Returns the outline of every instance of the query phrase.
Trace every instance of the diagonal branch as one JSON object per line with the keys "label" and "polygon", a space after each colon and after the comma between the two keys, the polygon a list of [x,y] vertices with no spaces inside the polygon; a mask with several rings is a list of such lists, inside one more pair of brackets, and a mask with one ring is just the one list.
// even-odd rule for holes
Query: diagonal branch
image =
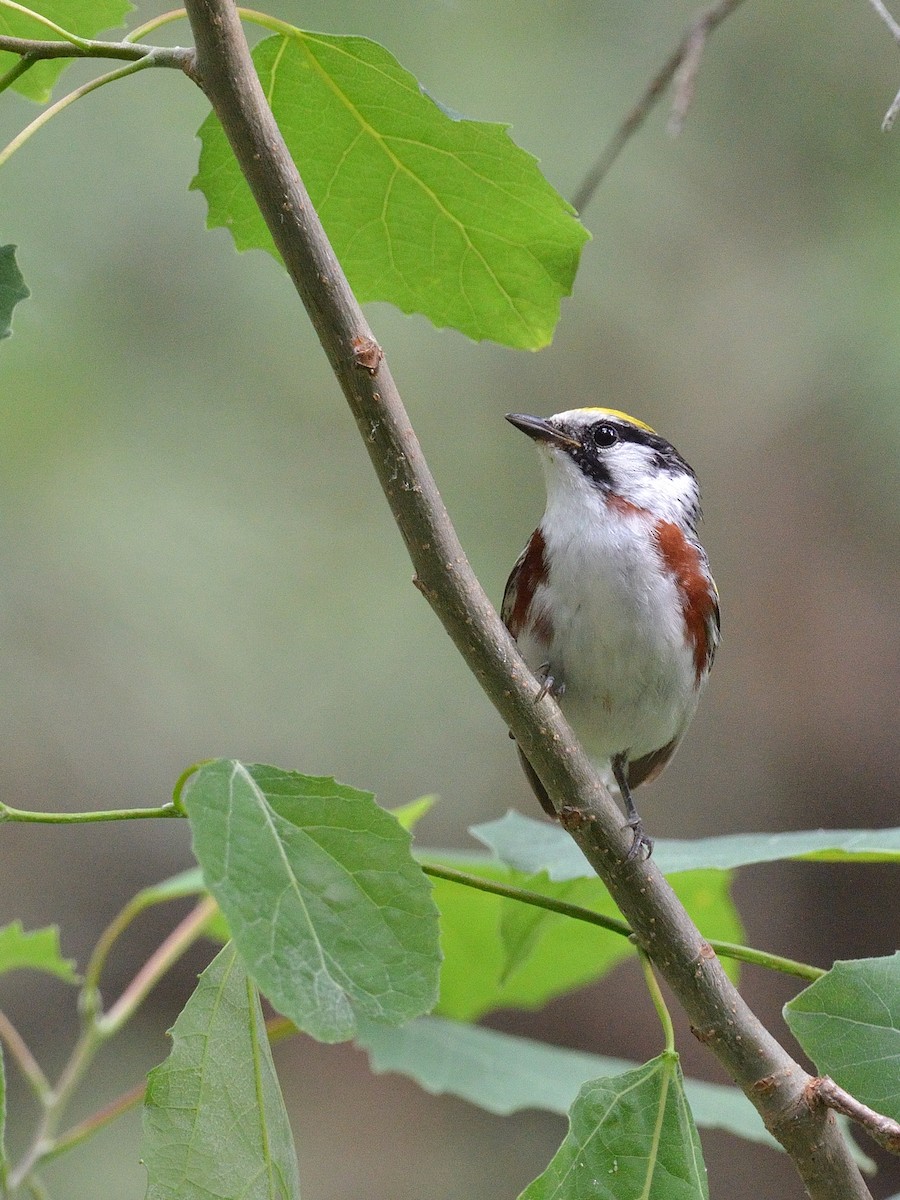
{"label": "diagonal branch", "polygon": [[895,1155],[900,1155],[900,1123],[870,1108],[859,1101],[828,1076],[823,1076],[812,1079],[806,1091],[810,1104],[818,1103],[849,1118],[866,1130],[873,1140],[886,1150]]}
{"label": "diagonal branch", "polygon": [[195,40],[199,76],[343,390],[412,559],[418,585],[541,778],[558,811],[565,809],[567,828],[615,898],[641,946],[670,985],[698,1033],[761,1112],[768,1127],[790,1153],[813,1200],[871,1200],[832,1114],[806,1104],[803,1091],[810,1078],[752,1014],[653,862],[625,861],[631,839],[622,827],[621,814],[590,765],[551,696],[542,693],[472,571],[447,514],[387,365],[333,252],[263,94],[232,0],[187,0]]}
{"label": "diagonal branch", "polygon": [[588,172],[572,198],[573,208],[582,213],[625,146],[642,125],[671,82],[676,80],[676,90],[668,129],[673,135],[680,132],[693,97],[697,75],[707,39],[744,0],[720,0],[703,12],[693,21],[672,53],[647,86],[643,94],[626,116]]}

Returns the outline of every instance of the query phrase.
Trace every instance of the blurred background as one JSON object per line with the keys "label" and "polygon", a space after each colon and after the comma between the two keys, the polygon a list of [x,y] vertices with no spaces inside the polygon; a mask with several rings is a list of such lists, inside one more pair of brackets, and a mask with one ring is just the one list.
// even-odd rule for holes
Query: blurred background
{"label": "blurred background", "polygon": [[[468,825],[516,808],[537,815],[504,729],[411,582],[411,570],[353,423],[284,273],[265,253],[237,255],[225,231],[204,232],[205,201],[187,188],[195,170],[204,97],[175,72],[148,72],[91,96],[52,123],[3,169],[0,242],[14,242],[33,297],[16,311],[15,336],[0,349],[0,736],[5,802],[44,810],[158,805],[187,763],[219,754],[336,776],[392,806],[435,791],[442,799],[418,833],[429,844],[466,846]],[[897,824],[898,552],[900,417],[900,132],[881,134],[880,120],[900,84],[898,48],[864,0],[826,7],[751,0],[712,37],[683,137],[669,139],[661,106],[582,215],[594,235],[552,347],[536,356],[478,344],[375,304],[369,310],[463,542],[489,593],[499,602],[507,572],[542,511],[542,484],[533,448],[501,419],[509,409],[544,414],[582,404],[608,404],[640,416],[673,441],[699,473],[706,501],[703,534],[722,594],[724,643],[698,717],[674,764],[640,802],[654,836]],[[376,37],[444,103],[467,116],[504,122],[568,196],[696,12],[692,3],[592,0],[565,2],[280,0],[272,12],[304,27]],[[566,1124],[544,1113],[499,1120],[457,1101],[430,1098],[404,1079],[371,1076],[361,1053],[295,1039],[277,1050],[309,1200],[475,1200],[516,1196],[552,1156]],[[84,828],[4,827],[0,841],[0,922],[61,923],[63,951],[82,962],[103,927],[134,891],[190,865],[188,829],[175,821]],[[736,884],[749,942],[815,963],[892,952],[900,934],[896,869],[795,865],[747,869]],[[635,968],[536,1013],[496,1015],[491,1025],[597,1052],[649,1057],[659,1049],[659,1030]],[[99,1062],[89,1094],[104,1099],[131,1085],[168,1051],[164,1036],[208,954],[199,947],[153,995],[133,1027]],[[130,1200],[144,1195],[136,1113],[46,1172],[55,1196]],[[783,1155],[705,1133],[713,1197],[799,1198],[802,1189]],[[73,1001],[64,986],[25,973],[3,977],[0,1002],[54,1070],[69,1046]],[[110,962],[107,996],[123,985],[179,914],[168,908],[145,917]],[[778,1015],[794,984],[748,968],[742,983],[750,1001],[796,1051]],[[35,114],[32,105],[5,94],[0,118],[3,143]],[[681,1028],[687,1072],[720,1080],[717,1066]],[[29,1103],[10,1067],[13,1148],[20,1147]],[[878,1198],[900,1190],[896,1165],[872,1183]],[[63,89],[90,76],[77,66]]]}

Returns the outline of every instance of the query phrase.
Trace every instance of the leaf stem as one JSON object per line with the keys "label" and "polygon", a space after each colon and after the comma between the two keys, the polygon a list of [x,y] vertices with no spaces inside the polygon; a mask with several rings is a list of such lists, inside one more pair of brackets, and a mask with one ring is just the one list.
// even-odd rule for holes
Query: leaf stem
{"label": "leaf stem", "polygon": [[[525,903],[603,928],[626,938],[632,938],[633,931],[627,922],[568,902],[510,885],[490,880],[458,870],[427,862],[420,864],[425,874],[465,886]],[[826,973],[823,969],[750,947],[716,939],[708,939],[708,943],[718,955],[789,974],[812,982]]]}
{"label": "leaf stem", "polygon": [[213,897],[205,896],[160,945],[134,977],[118,999],[105,1014],[96,1018],[96,1026],[103,1039],[110,1037],[126,1023],[154,985],[200,936],[204,927],[217,910],[217,905]]}
{"label": "leaf stem", "polygon": [[131,1110],[141,1103],[146,1092],[146,1082],[141,1082],[106,1105],[101,1109],[74,1125],[55,1140],[52,1147],[43,1156],[44,1161],[57,1157],[85,1141],[123,1114]]}
{"label": "leaf stem", "polygon": [[[0,823],[13,822],[52,824],[80,824],[107,821],[152,818],[179,817],[183,815],[171,801],[154,808],[101,810],[94,812],[67,813],[61,812],[35,812],[14,808],[0,802]],[[0,157],[0,166],[4,160],[5,151]]]}
{"label": "leaf stem", "polygon": [[670,1054],[675,1052],[674,1028],[670,1014],[666,1005],[650,959],[642,949],[638,946],[638,952],[647,987],[663,1028],[665,1043],[665,1051]]}
{"label": "leaf stem", "polygon": [[85,52],[90,44],[88,40],[66,30],[45,16],[22,5],[13,0],[0,0],[0,7],[8,8],[30,18],[56,34],[69,43],[83,52]]}
{"label": "leaf stem", "polygon": [[4,1012],[0,1011],[0,1039],[6,1046],[11,1058],[15,1061],[21,1073],[39,1102],[44,1104],[52,1091],[50,1083],[40,1066],[22,1037]]}
{"label": "leaf stem", "polygon": [[[11,141],[0,153],[0,167],[28,140],[51,119],[77,100],[107,84],[158,64],[152,51],[139,59],[96,78],[76,89],[46,109]],[[120,819],[115,816],[102,816],[95,814],[92,819]],[[4,808],[0,820],[8,813],[18,811]],[[148,815],[152,810],[139,811],[141,815]],[[80,814],[81,819],[91,819],[88,815]],[[0,0],[1,4],[10,0]],[[159,812],[152,815],[164,815]]]}
{"label": "leaf stem", "polygon": [[0,78],[0,93],[6,90],[20,77],[39,61],[37,57],[31,54],[26,53],[6,72]]}

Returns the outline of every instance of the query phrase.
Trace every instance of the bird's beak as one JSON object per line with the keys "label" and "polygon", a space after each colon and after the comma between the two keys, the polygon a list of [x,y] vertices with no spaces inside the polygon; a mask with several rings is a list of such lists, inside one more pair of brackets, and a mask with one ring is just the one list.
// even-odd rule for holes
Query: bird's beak
{"label": "bird's beak", "polygon": [[562,447],[579,447],[580,443],[551,424],[547,419],[524,414],[506,414],[506,418],[510,423],[535,440],[547,442]]}

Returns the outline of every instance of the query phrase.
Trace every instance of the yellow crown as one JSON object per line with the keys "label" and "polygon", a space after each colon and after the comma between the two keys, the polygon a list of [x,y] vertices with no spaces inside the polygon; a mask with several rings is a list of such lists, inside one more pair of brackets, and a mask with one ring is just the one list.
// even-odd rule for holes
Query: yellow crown
{"label": "yellow crown", "polygon": [[622,420],[634,426],[651,433],[657,432],[646,423],[635,418],[624,412],[601,407],[588,407],[580,410],[584,412],[600,414]]}

